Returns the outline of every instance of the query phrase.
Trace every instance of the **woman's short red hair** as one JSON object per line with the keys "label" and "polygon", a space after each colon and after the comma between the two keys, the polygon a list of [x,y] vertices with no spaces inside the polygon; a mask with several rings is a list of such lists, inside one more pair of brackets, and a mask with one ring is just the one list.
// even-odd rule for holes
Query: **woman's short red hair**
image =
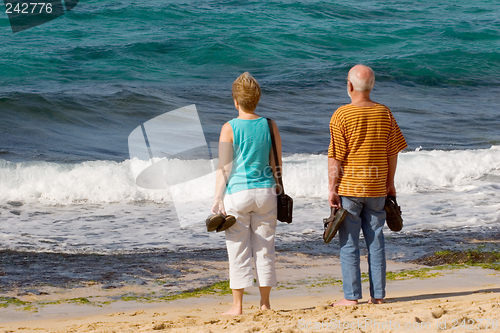
{"label": "woman's short red hair", "polygon": [[261,90],[259,84],[256,79],[251,76],[247,71],[238,77],[232,84],[232,96],[238,103],[243,110],[251,112],[255,110],[260,99],[261,94]]}

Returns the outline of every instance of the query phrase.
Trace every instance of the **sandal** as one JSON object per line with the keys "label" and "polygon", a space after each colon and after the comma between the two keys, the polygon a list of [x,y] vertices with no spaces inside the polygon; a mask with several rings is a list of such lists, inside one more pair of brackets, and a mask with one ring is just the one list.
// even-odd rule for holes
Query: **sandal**
{"label": "sandal", "polygon": [[387,225],[391,231],[397,232],[403,229],[403,220],[401,216],[401,209],[398,205],[395,196],[388,196],[386,199],[384,208],[386,212],[386,221]]}
{"label": "sandal", "polygon": [[230,215],[216,214],[211,214],[211,215],[207,217],[206,222],[207,231],[210,232],[214,231],[218,232],[226,230],[236,223],[236,219],[234,216]]}
{"label": "sandal", "polygon": [[347,214],[347,211],[341,207],[337,209],[338,208],[331,207],[331,213],[330,217],[323,219],[324,227],[324,231],[323,235],[324,243],[327,244],[334,238],[339,228],[343,222]]}
{"label": "sandal", "polygon": [[225,219],[223,215],[221,214],[211,214],[211,215],[207,217],[206,222],[207,231],[210,232],[215,231],[223,224]]}
{"label": "sandal", "polygon": [[228,229],[236,223],[236,219],[235,217],[231,215],[227,215],[226,217],[225,215],[224,222],[221,224],[220,224],[216,231],[217,232],[219,232],[224,231]]}

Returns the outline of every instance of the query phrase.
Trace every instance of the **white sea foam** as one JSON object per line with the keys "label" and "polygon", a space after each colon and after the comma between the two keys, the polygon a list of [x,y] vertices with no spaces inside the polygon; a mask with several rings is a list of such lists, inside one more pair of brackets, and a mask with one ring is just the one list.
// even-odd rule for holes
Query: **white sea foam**
{"label": "white sea foam", "polygon": [[[180,191],[176,188],[153,190],[140,188],[135,185],[132,168],[144,168],[148,162],[133,160],[121,162],[103,161],[91,161],[78,164],[62,164],[43,162],[13,163],[0,160],[0,248],[66,252],[105,252],[144,250],[155,248],[175,248],[186,244],[202,248],[223,246],[223,237],[219,234],[207,234],[202,220],[209,212],[214,189],[213,178],[208,175],[191,181],[191,185]],[[421,230],[496,225],[500,224],[500,146],[488,149],[455,151],[414,151],[400,154],[396,179],[399,203],[402,207],[405,223],[404,232],[413,232]],[[316,233],[319,240],[322,230],[322,219],[329,214],[327,199],[327,156],[301,154],[284,157],[284,177],[285,189],[295,200],[294,221],[291,225],[279,224],[278,233],[282,239],[293,240]],[[181,204],[183,217],[194,222],[185,230],[180,230],[175,209]],[[175,161],[175,173],[196,169],[196,162]]]}
{"label": "white sea foam", "polygon": [[[62,205],[85,203],[108,203],[142,201],[165,202],[169,200],[168,191],[143,189],[135,185],[132,169],[142,169],[149,163],[135,159],[122,162],[104,161],[92,161],[76,164],[63,164],[44,162],[11,163],[0,159],[0,201],[11,201],[36,202],[45,204]],[[472,180],[478,180],[496,170],[500,169],[500,146],[495,146],[489,149],[444,151],[422,151],[408,152],[400,154],[396,178],[396,186],[400,194],[448,190],[452,189],[456,191],[466,190]],[[327,157],[323,155],[296,154],[284,158],[284,181],[287,192],[293,197],[310,198],[325,198],[327,191]],[[213,195],[213,178],[203,176],[195,192],[177,196],[179,201],[188,202],[209,198]],[[196,173],[197,164],[202,170],[207,161],[177,161],[171,164],[175,167],[169,172],[187,175],[185,179],[190,179],[189,174]]]}

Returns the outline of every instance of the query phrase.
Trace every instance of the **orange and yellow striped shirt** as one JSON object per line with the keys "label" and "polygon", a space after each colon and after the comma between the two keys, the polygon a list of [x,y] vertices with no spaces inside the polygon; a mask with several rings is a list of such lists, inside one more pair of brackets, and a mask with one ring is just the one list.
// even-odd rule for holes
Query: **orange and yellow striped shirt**
{"label": "orange and yellow striped shirt", "polygon": [[342,168],[339,173],[338,190],[338,195],[360,197],[381,197],[386,195],[386,185],[388,170],[388,157],[395,155],[408,146],[389,108],[379,103],[370,107],[357,107],[349,104],[338,108],[331,118],[330,125],[331,140],[327,156],[342,162]]}

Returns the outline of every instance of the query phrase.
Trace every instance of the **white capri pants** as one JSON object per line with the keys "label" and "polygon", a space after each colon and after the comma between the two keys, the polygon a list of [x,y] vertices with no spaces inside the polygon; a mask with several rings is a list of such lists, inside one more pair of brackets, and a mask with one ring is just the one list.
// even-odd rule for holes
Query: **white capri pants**
{"label": "white capri pants", "polygon": [[224,202],[227,214],[236,216],[236,223],[225,231],[229,263],[230,289],[240,289],[253,286],[254,278],[252,271],[252,254],[255,262],[257,284],[261,287],[275,287],[277,284],[275,266],[275,234],[277,222],[277,202],[274,188],[260,188],[246,190],[226,195]]}

